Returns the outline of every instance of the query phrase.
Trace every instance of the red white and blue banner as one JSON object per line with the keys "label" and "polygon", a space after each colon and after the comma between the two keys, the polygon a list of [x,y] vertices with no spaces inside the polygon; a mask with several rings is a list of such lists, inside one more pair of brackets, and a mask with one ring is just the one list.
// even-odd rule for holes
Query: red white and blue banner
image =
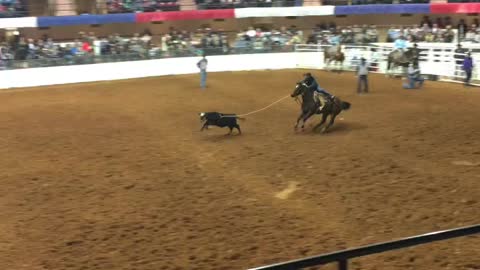
{"label": "red white and blue banner", "polygon": [[252,18],[257,17],[286,17],[293,16],[297,17],[308,16],[359,15],[382,14],[457,14],[480,13],[480,3],[434,3],[430,4],[388,4],[366,5],[334,6],[316,6],[284,7],[260,8],[221,9],[217,10],[196,10],[161,12],[133,13],[119,14],[93,15],[65,16],[30,17],[14,18],[4,18],[0,19],[0,29],[11,28],[43,27],[77,25],[101,24],[122,23],[140,23],[162,21],[193,20],[218,19]]}

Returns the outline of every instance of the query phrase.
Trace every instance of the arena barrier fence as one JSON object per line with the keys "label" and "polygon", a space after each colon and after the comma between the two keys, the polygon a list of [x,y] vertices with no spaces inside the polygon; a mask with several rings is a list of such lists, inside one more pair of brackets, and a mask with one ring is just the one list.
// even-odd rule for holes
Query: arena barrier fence
{"label": "arena barrier fence", "polygon": [[480,224],[464,227],[449,230],[434,232],[416,236],[401,239],[389,242],[379,243],[352,249],[344,250],[332,253],[295,260],[256,268],[252,268],[249,270],[294,270],[331,263],[338,262],[338,270],[348,270],[348,260],[351,259],[374,254],[410,247],[459,237],[469,236],[480,233]]}
{"label": "arena barrier fence", "polygon": [[[362,57],[366,59],[370,66],[370,72],[394,75],[404,75],[406,71],[401,68],[397,68],[387,72],[387,61],[388,55],[393,49],[393,44],[389,43],[376,43],[363,46],[351,45],[342,45],[342,51],[345,55],[345,60],[343,64],[337,63],[332,63],[328,65],[324,60],[324,51],[331,46],[327,45],[301,44],[295,46],[295,52],[299,52],[299,61],[296,68],[354,71],[358,65]],[[456,48],[455,44],[444,44],[418,43],[420,54],[419,64],[422,75],[438,77],[439,80],[453,82],[463,82],[465,76],[461,62],[465,54],[454,53]],[[472,81],[480,81],[480,45],[471,44],[462,46],[471,52],[474,62],[474,69],[472,77]]]}

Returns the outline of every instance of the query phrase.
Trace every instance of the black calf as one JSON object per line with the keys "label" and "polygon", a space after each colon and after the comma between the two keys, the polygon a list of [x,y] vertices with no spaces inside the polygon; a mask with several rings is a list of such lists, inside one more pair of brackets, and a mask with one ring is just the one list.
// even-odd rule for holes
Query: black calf
{"label": "black calf", "polygon": [[201,131],[202,131],[209,126],[217,126],[222,128],[227,126],[230,130],[228,134],[229,135],[231,134],[234,128],[236,128],[240,134],[242,133],[240,127],[237,122],[237,119],[241,120],[245,120],[244,119],[239,117],[235,114],[224,114],[216,112],[202,112],[204,113],[200,113],[200,120],[205,122],[204,123],[201,129]]}

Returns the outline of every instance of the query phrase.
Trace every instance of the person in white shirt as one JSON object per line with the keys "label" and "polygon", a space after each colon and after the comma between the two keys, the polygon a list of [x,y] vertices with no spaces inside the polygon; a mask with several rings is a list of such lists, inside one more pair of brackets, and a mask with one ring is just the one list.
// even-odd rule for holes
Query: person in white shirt
{"label": "person in white shirt", "polygon": [[203,54],[202,59],[197,63],[197,67],[200,69],[201,83],[201,88],[203,89],[207,88],[206,87],[207,71],[206,73],[208,62],[206,58],[205,54]]}
{"label": "person in white shirt", "polygon": [[359,65],[357,68],[357,74],[358,78],[357,91],[358,94],[364,93],[368,93],[368,65],[365,58],[362,57]]}

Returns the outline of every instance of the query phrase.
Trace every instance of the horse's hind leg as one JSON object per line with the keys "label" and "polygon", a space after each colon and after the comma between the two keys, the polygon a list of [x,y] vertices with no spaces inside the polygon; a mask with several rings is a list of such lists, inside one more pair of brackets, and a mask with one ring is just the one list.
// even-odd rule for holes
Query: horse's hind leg
{"label": "horse's hind leg", "polygon": [[327,131],[334,123],[335,119],[337,115],[338,114],[333,114],[330,119],[330,121],[328,125],[322,130],[322,133],[328,132]]}
{"label": "horse's hind leg", "polygon": [[308,119],[313,115],[314,115],[314,111],[312,112],[310,112],[304,116],[302,125],[301,127],[303,132],[305,124]]}
{"label": "horse's hind leg", "polygon": [[315,126],[313,130],[315,131],[323,125],[326,121],[328,115],[329,114],[325,113],[322,115],[322,119],[320,123]]}
{"label": "horse's hind leg", "polygon": [[233,130],[233,127],[229,127],[229,133],[225,134],[227,135],[231,135]]}

